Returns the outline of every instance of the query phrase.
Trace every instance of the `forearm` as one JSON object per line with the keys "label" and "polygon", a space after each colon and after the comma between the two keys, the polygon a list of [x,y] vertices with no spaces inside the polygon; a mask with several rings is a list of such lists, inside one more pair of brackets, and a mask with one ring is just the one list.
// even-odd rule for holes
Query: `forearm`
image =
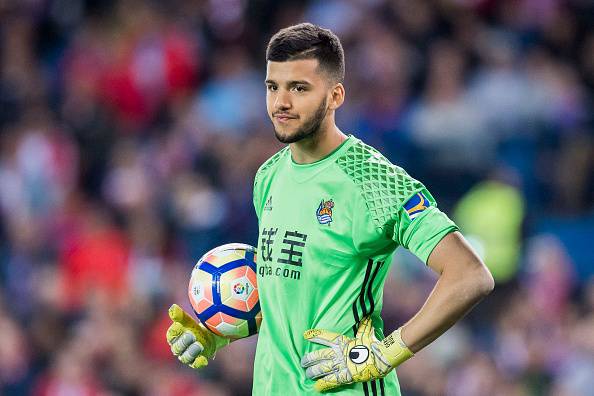
{"label": "forearm", "polygon": [[485,269],[478,267],[471,273],[467,273],[462,276],[454,271],[449,271],[445,269],[425,303],[415,316],[404,325],[401,331],[402,340],[413,352],[417,352],[436,339],[466,314],[483,298],[492,290],[492,277]]}

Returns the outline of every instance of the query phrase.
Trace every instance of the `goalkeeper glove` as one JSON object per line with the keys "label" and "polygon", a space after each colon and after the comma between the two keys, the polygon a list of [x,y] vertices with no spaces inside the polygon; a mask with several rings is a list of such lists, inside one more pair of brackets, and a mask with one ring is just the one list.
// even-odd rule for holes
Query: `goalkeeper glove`
{"label": "goalkeeper glove", "polygon": [[302,368],[306,368],[306,376],[313,380],[317,380],[314,387],[320,393],[347,384],[358,382],[364,382],[385,377],[391,370],[414,355],[403,342],[400,335],[401,327],[382,341],[376,339],[370,317],[362,319],[354,339],[342,335],[324,330],[314,329],[309,330],[304,333],[304,338],[309,341],[329,347],[306,354],[301,361]]}
{"label": "goalkeeper glove", "polygon": [[216,351],[230,343],[229,339],[217,335],[208,330],[205,326],[197,322],[180,307],[174,303],[169,309],[169,317],[173,322],[168,329],[166,335],[167,341],[171,348],[172,353],[183,363],[195,369],[201,368],[207,365],[210,358],[214,358]]}

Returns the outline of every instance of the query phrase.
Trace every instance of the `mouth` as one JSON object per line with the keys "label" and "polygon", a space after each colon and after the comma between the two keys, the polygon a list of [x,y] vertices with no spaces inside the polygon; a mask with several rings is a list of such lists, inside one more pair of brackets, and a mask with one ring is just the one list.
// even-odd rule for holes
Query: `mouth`
{"label": "mouth", "polygon": [[278,122],[282,123],[286,123],[292,120],[297,119],[297,117],[284,114],[278,114],[274,115],[274,117]]}

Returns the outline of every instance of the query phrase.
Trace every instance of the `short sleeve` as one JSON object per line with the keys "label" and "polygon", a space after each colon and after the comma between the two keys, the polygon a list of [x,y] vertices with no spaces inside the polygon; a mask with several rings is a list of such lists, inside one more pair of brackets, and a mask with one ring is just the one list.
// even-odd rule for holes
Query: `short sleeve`
{"label": "short sleeve", "polygon": [[438,209],[436,202],[426,188],[411,196],[399,210],[396,216],[392,238],[395,242],[409,250],[426,264],[431,253],[437,244],[448,234],[459,229],[451,219],[444,213]]}
{"label": "short sleeve", "polygon": [[261,202],[261,194],[260,190],[261,190],[260,186],[258,182],[258,178],[259,174],[257,172],[254,178],[253,189],[253,203],[257,218],[260,219],[261,209],[262,207]]}
{"label": "short sleeve", "polygon": [[354,195],[354,208],[352,212],[353,217],[352,224],[352,231],[354,248],[359,255],[371,257],[376,255],[384,250],[387,254],[397,246],[394,242],[385,236],[383,229],[377,226],[373,220],[369,210],[368,206],[361,196]]}
{"label": "short sleeve", "polygon": [[438,209],[435,201],[422,183],[412,177],[402,168],[393,164],[374,148],[360,142],[355,144],[342,156],[337,161],[338,166],[348,175],[358,189],[353,215],[353,237],[355,248],[360,255],[370,251],[376,254],[388,254],[399,245],[408,249],[426,263],[431,251],[447,233],[457,230],[456,225],[443,213]]}

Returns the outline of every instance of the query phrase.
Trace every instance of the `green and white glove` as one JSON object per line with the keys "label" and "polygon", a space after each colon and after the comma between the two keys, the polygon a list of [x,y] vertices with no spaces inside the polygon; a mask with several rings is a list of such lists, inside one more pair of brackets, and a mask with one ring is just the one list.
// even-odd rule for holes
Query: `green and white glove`
{"label": "green and white glove", "polygon": [[208,364],[208,359],[214,358],[216,352],[221,348],[229,344],[231,340],[217,335],[208,330],[205,326],[196,321],[179,306],[174,303],[169,309],[168,313],[170,318],[173,322],[168,329],[166,335],[167,341],[171,348],[172,353],[183,363],[195,369],[202,368]]}
{"label": "green and white glove", "polygon": [[309,330],[304,333],[304,338],[309,341],[329,347],[308,353],[301,360],[302,367],[306,369],[306,375],[309,379],[317,380],[314,387],[318,392],[324,392],[340,386],[357,382],[364,382],[385,377],[391,370],[414,355],[401,339],[400,328],[380,342],[375,336],[371,320],[368,316],[362,320],[354,339],[342,335],[324,330],[314,329]]}

